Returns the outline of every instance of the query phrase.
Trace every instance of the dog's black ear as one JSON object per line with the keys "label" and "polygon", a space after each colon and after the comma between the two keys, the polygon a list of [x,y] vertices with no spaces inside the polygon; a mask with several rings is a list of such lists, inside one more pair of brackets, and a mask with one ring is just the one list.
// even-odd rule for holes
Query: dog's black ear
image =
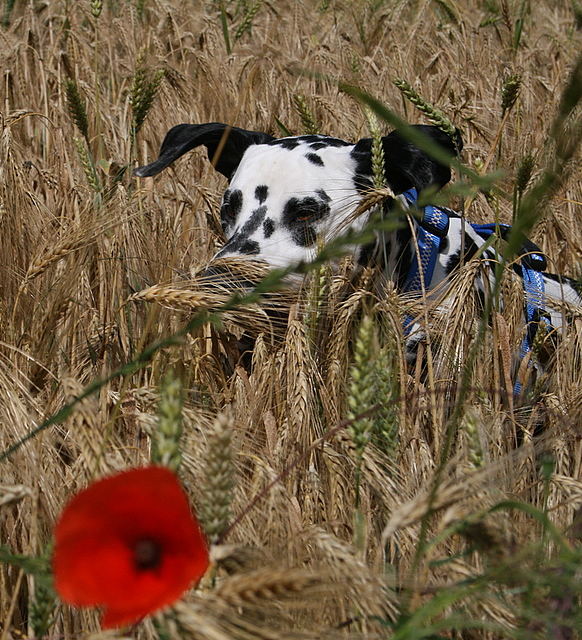
{"label": "dog's black ear", "polygon": [[[158,159],[150,164],[136,168],[133,173],[139,177],[147,177],[156,175],[184,154],[198,146],[203,145],[207,147],[209,159],[215,162],[215,168],[230,180],[237,168],[244,153],[249,146],[256,144],[263,144],[275,139],[268,134],[246,130],[220,123],[207,123],[202,125],[182,124],[176,125],[168,131],[161,146]],[[224,145],[215,159],[216,152],[224,135]]]}
{"label": "dog's black ear", "polygon": [[[399,132],[395,131],[382,138],[385,158],[385,175],[388,183],[395,193],[401,193],[413,187],[419,191],[434,184],[440,188],[450,181],[451,175],[450,167],[437,161],[408,141]],[[452,156],[457,156],[462,149],[463,145],[460,133],[457,128],[454,140],[446,133],[437,127],[429,125],[413,125],[415,129],[435,142]],[[372,171],[371,166],[371,150],[372,142],[371,138],[364,138],[357,143],[352,153],[357,158],[358,166],[358,173],[370,175]]]}

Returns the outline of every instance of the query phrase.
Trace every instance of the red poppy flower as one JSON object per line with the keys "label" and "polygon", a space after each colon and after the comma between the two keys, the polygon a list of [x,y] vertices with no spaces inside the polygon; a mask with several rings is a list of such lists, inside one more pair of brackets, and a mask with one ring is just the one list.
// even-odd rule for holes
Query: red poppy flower
{"label": "red poppy flower", "polygon": [[56,526],[53,565],[56,589],[62,600],[77,606],[100,606],[105,608],[102,624],[104,628],[116,627],[135,622],[152,612],[177,600],[192,582],[199,580],[205,572],[209,563],[207,547],[199,526],[190,510],[187,498],[174,474],[166,468],[150,467],[128,471],[98,481],[76,495],[65,508]]}

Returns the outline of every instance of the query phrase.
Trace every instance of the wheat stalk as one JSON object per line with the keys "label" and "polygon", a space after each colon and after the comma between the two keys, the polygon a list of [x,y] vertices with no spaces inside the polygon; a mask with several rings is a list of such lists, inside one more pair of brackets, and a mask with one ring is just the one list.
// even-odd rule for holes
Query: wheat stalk
{"label": "wheat stalk", "polygon": [[31,489],[23,485],[5,485],[3,483],[0,487],[0,507],[11,503],[19,501],[26,497],[29,497],[33,495]]}

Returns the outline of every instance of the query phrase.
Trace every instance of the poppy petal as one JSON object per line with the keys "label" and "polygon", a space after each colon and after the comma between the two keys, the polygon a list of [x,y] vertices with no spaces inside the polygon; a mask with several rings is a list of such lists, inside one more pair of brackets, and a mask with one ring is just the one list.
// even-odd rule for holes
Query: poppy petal
{"label": "poppy petal", "polygon": [[[186,497],[175,475],[165,468],[152,467],[128,471],[100,480],[75,496],[65,508],[55,528],[55,547],[53,562],[56,589],[63,600],[78,606],[103,606],[106,610],[102,626],[107,627],[133,622],[178,599],[187,588],[204,574],[209,564],[207,547],[199,526],[192,514]],[[145,564],[138,554],[139,548],[147,552]]]}

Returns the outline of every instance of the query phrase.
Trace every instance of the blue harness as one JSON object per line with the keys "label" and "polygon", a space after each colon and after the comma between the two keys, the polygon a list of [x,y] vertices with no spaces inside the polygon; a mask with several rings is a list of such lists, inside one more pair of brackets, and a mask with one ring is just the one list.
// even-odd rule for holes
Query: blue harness
{"label": "blue harness", "polygon": [[[449,215],[446,208],[428,205],[422,208],[422,217],[416,220],[416,239],[418,250],[413,256],[403,289],[406,293],[421,292],[423,288],[428,289],[433,276],[435,266],[438,258],[441,242],[447,235],[449,227]],[[527,240],[522,249],[524,254],[521,259],[521,267],[525,298],[526,333],[520,348],[520,358],[522,359],[531,351],[541,317],[546,317],[544,306],[545,294],[543,272],[547,266],[545,258],[537,246]],[[499,232],[504,239],[511,230],[510,225],[500,224],[480,224],[468,223],[479,236],[487,240],[492,234]],[[417,190],[413,188],[402,194],[412,208],[416,205],[418,198]],[[415,319],[410,315],[406,315],[403,323],[405,336],[409,335]],[[515,382],[514,392],[517,396],[522,390],[521,383]],[[552,326],[546,321],[548,329]]]}

